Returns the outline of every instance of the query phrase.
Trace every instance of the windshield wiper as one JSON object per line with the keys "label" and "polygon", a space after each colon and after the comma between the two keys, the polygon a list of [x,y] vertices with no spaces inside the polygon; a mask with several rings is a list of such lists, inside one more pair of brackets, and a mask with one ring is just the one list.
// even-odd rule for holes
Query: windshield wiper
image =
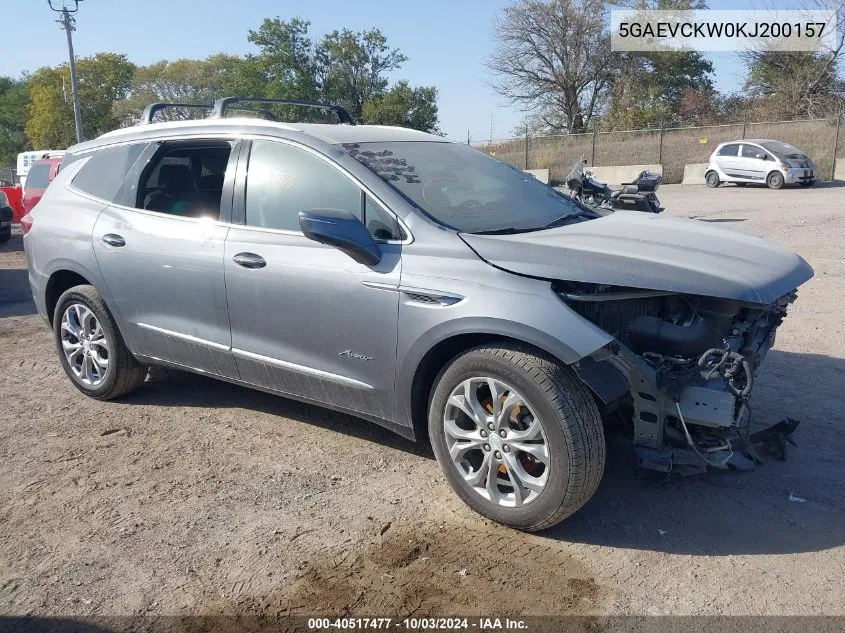
{"label": "windshield wiper", "polygon": [[543,229],[553,228],[564,224],[567,220],[587,217],[591,218],[600,217],[598,214],[591,210],[582,209],[559,217],[553,220],[544,226]]}

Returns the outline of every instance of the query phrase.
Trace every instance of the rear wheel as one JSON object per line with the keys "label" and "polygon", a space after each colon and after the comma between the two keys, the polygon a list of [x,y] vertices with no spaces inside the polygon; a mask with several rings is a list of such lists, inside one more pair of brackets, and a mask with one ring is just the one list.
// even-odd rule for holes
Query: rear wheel
{"label": "rear wheel", "polygon": [[96,289],[89,285],[80,285],[71,288],[61,295],[55,308],[53,321],[56,346],[63,369],[77,389],[90,397],[104,400],[113,398],[129,393],[141,385],[145,380],[147,368],[136,361],[126,346],[111,314]]}
{"label": "rear wheel", "polygon": [[574,513],[589,500],[597,488],[603,472],[605,457],[605,443],[600,415],[588,390],[568,367],[538,351],[526,346],[504,344],[474,348],[455,359],[440,376],[431,399],[429,414],[429,432],[435,454],[451,486],[471,508],[495,521],[521,530],[536,531],[550,527]]}
{"label": "rear wheel", "polygon": [[773,171],[768,174],[766,181],[767,186],[772,189],[781,189],[784,185],[784,179],[783,174],[777,171]]}
{"label": "rear wheel", "polygon": [[720,185],[720,180],[718,174],[714,171],[708,171],[705,177],[705,180],[708,187],[715,188]]}

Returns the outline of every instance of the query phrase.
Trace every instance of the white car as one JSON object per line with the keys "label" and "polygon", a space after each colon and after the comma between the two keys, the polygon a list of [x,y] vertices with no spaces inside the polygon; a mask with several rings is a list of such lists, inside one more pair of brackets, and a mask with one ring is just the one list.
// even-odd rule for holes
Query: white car
{"label": "white car", "polygon": [[810,158],[792,145],[780,141],[763,139],[746,139],[719,144],[711,156],[705,178],[707,186],[715,188],[724,182],[731,182],[743,185],[750,183],[765,183],[769,188],[780,189],[786,184],[798,184],[808,187],[815,183],[819,176],[819,169]]}

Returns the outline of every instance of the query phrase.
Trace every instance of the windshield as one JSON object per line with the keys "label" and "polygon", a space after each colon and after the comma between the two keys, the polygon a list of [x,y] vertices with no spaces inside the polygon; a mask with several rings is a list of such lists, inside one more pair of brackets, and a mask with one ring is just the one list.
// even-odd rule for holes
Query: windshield
{"label": "windshield", "polygon": [[766,142],[760,143],[764,148],[775,155],[780,158],[806,158],[805,154],[790,144],[777,141]]}
{"label": "windshield", "polygon": [[541,229],[565,216],[581,214],[585,210],[571,199],[523,172],[466,145],[452,143],[407,141],[348,144],[342,146],[344,150],[379,176],[437,222],[461,232],[520,231]]}

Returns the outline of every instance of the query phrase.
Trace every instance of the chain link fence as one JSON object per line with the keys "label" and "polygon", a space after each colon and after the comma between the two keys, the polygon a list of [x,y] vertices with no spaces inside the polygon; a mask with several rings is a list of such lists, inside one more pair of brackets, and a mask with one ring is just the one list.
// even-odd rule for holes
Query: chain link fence
{"label": "chain link fence", "polygon": [[710,155],[718,144],[745,138],[763,138],[780,140],[796,146],[808,155],[818,166],[823,180],[833,180],[837,157],[841,166],[845,161],[845,122],[841,116],[828,119],[758,122],[745,122],[697,127],[600,132],[567,135],[539,136],[494,140],[473,144],[479,149],[522,169],[548,169],[551,184],[562,184],[573,167],[579,160],[584,159],[594,166],[662,165],[665,183],[669,184],[682,182],[685,164],[707,163]]}

